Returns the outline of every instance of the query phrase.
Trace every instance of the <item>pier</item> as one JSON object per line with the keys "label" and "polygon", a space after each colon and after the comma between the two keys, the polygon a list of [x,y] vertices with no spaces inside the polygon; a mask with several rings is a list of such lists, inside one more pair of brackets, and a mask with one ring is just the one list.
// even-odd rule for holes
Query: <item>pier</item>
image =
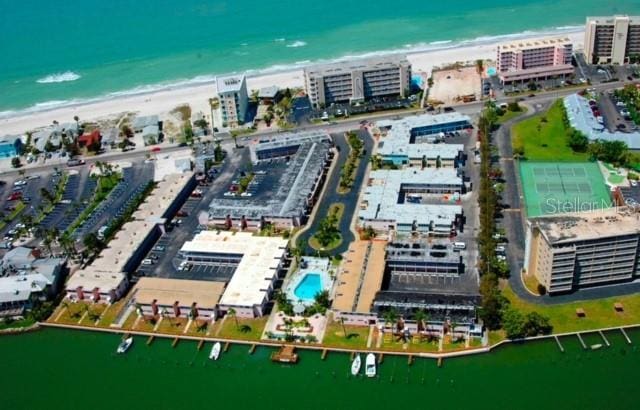
{"label": "pier", "polygon": [[632,342],[630,338],[628,336],[624,329],[625,328],[620,328],[620,330],[625,338],[627,340],[628,344],[632,344]]}
{"label": "pier", "polygon": [[583,348],[583,349],[587,349],[587,346],[581,336],[580,333],[576,333],[576,335],[578,338]]}
{"label": "pier", "polygon": [[249,354],[252,355],[255,351],[257,345],[256,344],[252,344],[249,350]]}
{"label": "pier", "polygon": [[321,356],[321,360],[325,360],[328,353],[328,350],[326,349],[325,348],[322,352]]}
{"label": "pier", "polygon": [[224,345],[224,347],[223,351],[226,353],[228,350],[230,346],[230,342],[226,342]]}
{"label": "pier", "polygon": [[608,340],[605,336],[603,332],[602,331],[598,331],[604,342],[607,347],[611,346],[610,345],[609,341]]}
{"label": "pier", "polygon": [[295,364],[298,360],[298,356],[295,352],[295,346],[289,345],[283,345],[279,351],[275,352],[271,355],[271,360],[275,362],[286,363],[291,363]]}
{"label": "pier", "polygon": [[202,338],[198,343],[197,349],[199,352],[202,348],[205,342],[204,338],[203,340]]}
{"label": "pier", "polygon": [[172,343],[172,347],[175,348],[179,342],[180,338],[179,337],[175,337]]}
{"label": "pier", "polygon": [[558,337],[556,336],[554,336],[554,338],[561,352],[563,353],[565,352],[564,348],[561,343]]}
{"label": "pier", "polygon": [[146,345],[150,346],[153,342],[155,340],[155,336],[154,335],[150,335],[152,336],[149,336],[146,342]]}
{"label": "pier", "polygon": [[410,367],[413,363],[414,359],[413,355],[409,355],[408,358],[408,364]]}

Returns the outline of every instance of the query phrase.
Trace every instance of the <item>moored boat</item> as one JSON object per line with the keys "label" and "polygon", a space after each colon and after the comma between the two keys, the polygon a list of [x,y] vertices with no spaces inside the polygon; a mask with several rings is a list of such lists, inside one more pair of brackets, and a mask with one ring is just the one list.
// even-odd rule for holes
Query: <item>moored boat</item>
{"label": "moored boat", "polygon": [[376,375],[376,361],[375,356],[373,353],[369,353],[366,357],[365,366],[365,373],[367,377],[375,377]]}
{"label": "moored boat", "polygon": [[353,361],[352,360],[351,371],[352,375],[356,375],[360,372],[361,364],[361,358],[360,354],[357,354]]}
{"label": "moored boat", "polygon": [[220,342],[216,342],[213,346],[210,353],[209,358],[209,359],[216,360],[218,359],[221,351],[221,346]]}
{"label": "moored boat", "polygon": [[603,345],[601,344],[594,344],[590,346],[590,349],[593,350],[597,350],[603,347]]}
{"label": "moored boat", "polygon": [[133,342],[133,337],[129,337],[125,339],[118,345],[117,352],[118,354],[122,354],[127,352],[128,348],[129,349]]}

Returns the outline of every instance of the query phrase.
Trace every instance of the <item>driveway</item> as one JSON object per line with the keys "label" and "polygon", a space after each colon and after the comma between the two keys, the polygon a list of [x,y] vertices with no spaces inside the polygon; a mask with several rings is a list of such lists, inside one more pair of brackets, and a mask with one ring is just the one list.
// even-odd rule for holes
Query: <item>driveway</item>
{"label": "driveway", "polygon": [[347,194],[339,194],[337,190],[340,178],[340,171],[345,164],[350,151],[350,147],[343,134],[332,134],[334,142],[339,151],[334,159],[336,162],[333,172],[328,179],[325,191],[321,199],[316,206],[318,210],[314,219],[306,231],[299,236],[298,241],[299,247],[303,249],[304,253],[310,255],[317,253],[308,243],[309,238],[316,232],[321,221],[326,217],[331,204],[338,203],[344,204],[344,212],[338,226],[342,236],[342,242],[338,247],[326,253],[336,255],[345,252],[351,242],[355,240],[350,228],[353,216],[358,202],[359,190],[362,186],[366,170],[373,147],[373,141],[366,129],[359,129],[358,134],[364,142],[365,153],[361,158],[357,170],[352,188]]}

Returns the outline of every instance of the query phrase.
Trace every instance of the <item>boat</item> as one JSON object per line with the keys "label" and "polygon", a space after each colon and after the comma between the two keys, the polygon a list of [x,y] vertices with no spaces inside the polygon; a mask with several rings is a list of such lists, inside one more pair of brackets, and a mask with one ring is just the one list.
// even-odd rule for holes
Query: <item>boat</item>
{"label": "boat", "polygon": [[594,344],[590,346],[591,350],[597,350],[603,347],[603,345],[601,344]]}
{"label": "boat", "polygon": [[128,348],[129,349],[133,342],[133,337],[129,337],[125,339],[118,345],[117,352],[118,354],[122,354],[127,352]]}
{"label": "boat", "polygon": [[352,362],[351,369],[351,374],[355,376],[356,375],[360,372],[361,364],[361,357],[358,353]]}
{"label": "boat", "polygon": [[366,357],[365,368],[365,373],[367,377],[375,377],[376,375],[376,361],[375,356],[373,353],[369,353]]}
{"label": "boat", "polygon": [[218,359],[221,351],[221,346],[220,342],[216,342],[213,346],[210,353],[209,358],[209,359],[216,360]]}

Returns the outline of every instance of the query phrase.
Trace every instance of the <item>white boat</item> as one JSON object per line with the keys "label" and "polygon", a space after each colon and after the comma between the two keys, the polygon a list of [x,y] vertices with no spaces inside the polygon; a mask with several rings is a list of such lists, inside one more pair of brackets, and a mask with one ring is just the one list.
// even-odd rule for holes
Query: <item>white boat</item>
{"label": "white boat", "polygon": [[597,350],[603,347],[603,345],[601,344],[594,344],[590,346],[591,350]]}
{"label": "white boat", "polygon": [[367,377],[375,377],[376,375],[376,359],[374,354],[373,353],[369,353],[366,357],[365,366],[365,373]]}
{"label": "white boat", "polygon": [[357,354],[353,361],[352,360],[351,371],[352,375],[356,375],[360,372],[361,364],[361,358],[360,354]]}
{"label": "white boat", "polygon": [[125,339],[119,344],[117,349],[117,353],[120,354],[126,353],[128,349],[129,349],[133,342],[133,337],[128,337],[130,338]]}
{"label": "white boat", "polygon": [[218,359],[221,351],[221,346],[220,342],[216,342],[213,346],[210,353],[209,358],[209,359],[216,360]]}

